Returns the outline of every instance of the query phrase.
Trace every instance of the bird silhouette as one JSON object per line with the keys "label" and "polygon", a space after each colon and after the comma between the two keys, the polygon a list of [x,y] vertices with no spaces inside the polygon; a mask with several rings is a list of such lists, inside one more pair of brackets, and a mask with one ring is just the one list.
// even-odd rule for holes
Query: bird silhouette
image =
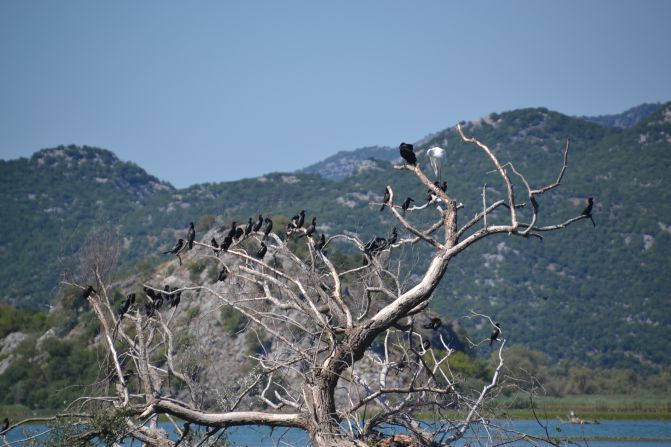
{"label": "bird silhouette", "polygon": [[228,275],[230,272],[226,266],[222,266],[222,270],[219,272],[217,280],[219,282],[223,282],[227,279]]}
{"label": "bird silhouette", "polygon": [[126,296],[128,297],[120,304],[120,305],[117,310],[118,316],[119,314],[119,319],[123,318],[123,316],[127,313],[135,299],[135,295],[136,294],[132,293]]}
{"label": "bird silhouette", "polygon": [[210,242],[213,247],[214,247],[213,252],[215,256],[217,256],[219,252],[219,245],[218,243],[214,237],[213,236]]}
{"label": "bird silhouette", "polygon": [[254,224],[252,228],[253,233],[254,232],[258,232],[261,228],[263,224],[264,220],[261,214],[259,214],[258,217],[258,219]]}
{"label": "bird silhouette", "polygon": [[587,202],[587,206],[585,207],[581,213],[582,216],[586,216],[589,217],[594,227],[596,226],[595,222],[592,216],[593,202],[593,197],[588,197]]}
{"label": "bird silhouette", "polygon": [[251,217],[250,216],[248,222],[246,225],[244,231],[244,237],[247,238],[252,231],[253,226],[253,222]]}
{"label": "bird silhouette", "polygon": [[193,248],[193,244],[195,239],[195,232],[194,223],[190,221],[189,228],[187,234],[187,241],[189,250]]}
{"label": "bird silhouette", "polygon": [[311,236],[314,232],[316,228],[316,217],[313,217],[310,225],[305,229],[305,233],[301,234],[299,237],[299,238],[305,236]]}
{"label": "bird silhouette", "polygon": [[321,252],[326,242],[325,241],[325,235],[323,234],[321,234],[320,238],[315,247],[317,251]]}
{"label": "bird silhouette", "polygon": [[265,241],[270,233],[273,227],[273,223],[270,217],[266,217],[264,221],[265,222],[264,231],[264,235],[262,239],[263,240]]}
{"label": "bird silhouette", "polygon": [[424,350],[428,350],[431,346],[431,344],[429,340],[427,339],[423,339],[422,343],[422,347]]}
{"label": "bird silhouette", "polygon": [[89,298],[90,297],[92,293],[98,293],[91,285],[87,285],[87,286],[82,293],[81,297],[85,300]]}
{"label": "bird silhouette", "polygon": [[237,231],[237,222],[235,221],[233,221],[231,225],[231,227],[227,235],[227,237],[230,237],[231,239],[235,238]]}
{"label": "bird silhouette", "polygon": [[495,328],[492,332],[490,336],[490,346],[492,346],[493,342],[496,340],[498,340],[498,337],[500,333],[501,324],[497,322],[496,324],[495,322]]}
{"label": "bird silhouette", "polygon": [[265,243],[263,242],[261,242],[261,248],[256,252],[255,257],[257,259],[262,260],[264,257],[267,251],[267,247]]}
{"label": "bird silhouette", "polygon": [[389,190],[390,189],[386,188],[385,189],[382,206],[381,205],[380,212],[383,211],[383,210],[390,199],[390,195]]}
{"label": "bird silhouette", "polygon": [[228,249],[232,243],[232,238],[228,236],[226,236],[220,246],[221,251],[227,251]]}
{"label": "bird silhouette", "polygon": [[172,249],[167,251],[163,252],[163,254],[176,254],[176,255],[181,251],[184,246],[184,240],[180,238],[176,243]]}
{"label": "bird silhouette", "polygon": [[423,325],[423,328],[428,329],[435,330],[439,328],[442,324],[442,320],[441,319],[437,317],[432,317],[429,322]]}
{"label": "bird silhouette", "polygon": [[243,235],[244,233],[244,229],[240,227],[237,227],[236,230],[234,238],[236,239],[240,239]]}
{"label": "bird silhouette", "polygon": [[176,291],[179,289],[175,287],[170,291],[175,292],[174,294],[170,306],[171,307],[177,308],[181,300],[181,296],[182,292],[180,291]]}
{"label": "bird silhouette", "polygon": [[305,218],[305,210],[301,210],[297,215],[293,216],[290,222],[290,227],[294,229],[302,228],[304,224]]}
{"label": "bird silhouette", "polygon": [[4,432],[5,431],[9,428],[10,424],[10,423],[8,418],[4,418],[2,428],[0,428],[0,432]]}
{"label": "bird silhouette", "polygon": [[415,165],[417,160],[414,151],[413,145],[402,142],[399,147],[400,154],[407,163],[411,165]]}
{"label": "bird silhouette", "polygon": [[411,197],[407,197],[403,203],[402,204],[402,214],[404,217],[407,210],[410,206],[410,203],[415,201]]}

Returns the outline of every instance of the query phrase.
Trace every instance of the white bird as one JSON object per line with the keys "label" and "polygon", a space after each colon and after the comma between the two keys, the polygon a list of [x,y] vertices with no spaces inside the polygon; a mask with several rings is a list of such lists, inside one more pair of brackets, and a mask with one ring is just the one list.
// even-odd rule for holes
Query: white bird
{"label": "white bird", "polygon": [[440,147],[436,146],[431,148],[427,151],[430,161],[434,173],[438,179],[438,181],[442,180],[442,173],[445,157],[445,150]]}

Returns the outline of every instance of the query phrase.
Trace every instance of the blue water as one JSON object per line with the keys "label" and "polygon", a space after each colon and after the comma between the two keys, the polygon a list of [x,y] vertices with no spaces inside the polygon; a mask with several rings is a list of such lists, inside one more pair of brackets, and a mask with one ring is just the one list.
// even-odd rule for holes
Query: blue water
{"label": "blue water", "polygon": [[[549,435],[554,438],[569,440],[561,444],[566,446],[603,447],[671,447],[671,421],[605,421],[599,424],[579,425],[561,423],[557,420],[545,421]],[[295,429],[273,429],[252,426],[231,428],[226,431],[226,437],[231,445],[236,446],[260,447],[283,446],[308,446],[309,441],[305,433]],[[465,438],[455,443],[455,447],[473,446],[494,446],[504,443],[504,436],[510,439],[511,431],[527,433],[531,435],[544,436],[546,431],[535,421],[521,420],[523,421],[501,421],[497,423],[502,429],[498,432],[492,430],[488,432],[481,426],[475,425],[466,434]],[[10,433],[7,438],[12,447],[28,445],[22,439],[47,431],[49,427],[34,425]],[[664,441],[627,441],[589,440],[593,437],[634,437],[644,439],[664,439]],[[167,423],[161,425],[166,431],[174,433],[173,439],[178,439],[173,426]],[[507,442],[506,446],[531,445],[524,442],[511,443]],[[139,446],[138,441],[133,444],[129,440],[124,446]]]}

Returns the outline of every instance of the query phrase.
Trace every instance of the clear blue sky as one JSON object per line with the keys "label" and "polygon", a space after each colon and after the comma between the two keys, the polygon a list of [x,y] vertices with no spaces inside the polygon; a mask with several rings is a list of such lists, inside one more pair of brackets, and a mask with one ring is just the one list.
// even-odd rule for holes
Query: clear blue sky
{"label": "clear blue sky", "polygon": [[224,181],[301,168],[340,151],[371,145],[397,145],[402,141],[413,141],[458,122],[521,107],[542,106],[571,115],[614,114],[641,103],[671,100],[671,1],[419,1],[197,1],[40,1],[4,0],[0,2],[0,158],[11,159],[61,144],[84,144],[106,148],[178,187],[209,181]]}

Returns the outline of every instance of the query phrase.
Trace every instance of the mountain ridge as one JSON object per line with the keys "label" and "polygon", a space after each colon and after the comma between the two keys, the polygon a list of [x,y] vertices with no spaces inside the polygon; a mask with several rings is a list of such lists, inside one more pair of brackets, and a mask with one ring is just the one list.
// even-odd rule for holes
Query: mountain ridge
{"label": "mountain ridge", "polygon": [[[659,309],[668,304],[669,282],[658,271],[668,271],[671,242],[671,198],[663,186],[671,150],[671,103],[666,104],[631,128],[612,128],[542,108],[524,109],[491,115],[464,125],[465,132],[490,145],[504,162],[510,161],[526,173],[533,187],[554,181],[558,173],[567,136],[571,136],[570,163],[561,188],[539,201],[549,223],[579,213],[587,195],[594,195],[597,227],[577,226],[539,242],[500,237],[477,246],[457,258],[433,300],[433,308],[456,318],[475,308],[505,322],[510,338],[561,359],[588,355],[597,366],[629,362],[663,364],[671,359],[664,346],[671,322]],[[91,156],[75,154],[82,148],[59,147],[71,160],[47,152],[34,159],[34,167],[27,158],[16,163],[0,162],[3,209],[12,211],[1,221],[0,259],[3,263],[1,301],[24,306],[44,305],[59,281],[60,256],[75,252],[95,222],[112,226],[124,237],[123,268],[129,273],[142,258],[156,264],[165,260],[158,256],[191,221],[222,225],[258,214],[289,217],[300,207],[319,217],[320,232],[350,231],[366,239],[394,224],[387,213],[377,213],[370,203],[380,201],[386,183],[400,193],[421,200],[425,191],[403,173],[392,169],[389,160],[375,159],[337,181],[312,173],[274,173],[255,178],[175,189],[131,163],[106,158],[108,152],[84,151]],[[500,197],[503,190],[488,173],[492,168],[487,159],[459,140],[452,127],[435,133],[416,151],[425,167],[424,149],[447,142],[448,154],[445,173],[452,196],[465,204],[461,216],[468,216],[480,209],[482,182],[487,182],[490,201]],[[614,320],[621,330],[611,334],[608,329]],[[538,339],[538,330],[549,331],[551,336]],[[385,149],[393,161],[396,150]],[[122,180],[99,180],[118,175]],[[637,275],[626,275],[635,265]],[[377,147],[359,155],[368,157]],[[25,178],[39,174],[31,183]],[[573,333],[565,333],[569,324]]]}

